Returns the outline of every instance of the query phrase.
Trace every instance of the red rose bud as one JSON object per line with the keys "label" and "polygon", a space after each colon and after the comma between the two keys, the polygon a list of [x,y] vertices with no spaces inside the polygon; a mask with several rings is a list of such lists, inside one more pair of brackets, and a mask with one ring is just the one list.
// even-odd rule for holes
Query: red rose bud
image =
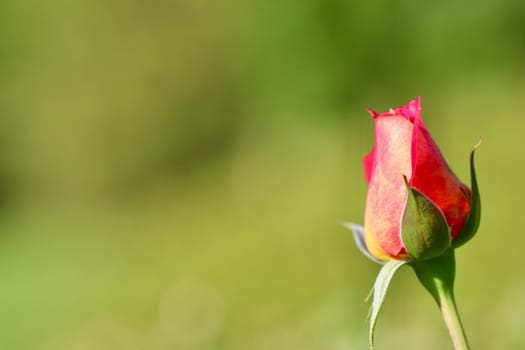
{"label": "red rose bud", "polygon": [[480,210],[479,196],[473,164],[473,153],[471,158],[472,191],[458,179],[449,167],[426,128],[421,117],[420,99],[418,98],[401,107],[379,114],[369,111],[375,123],[375,145],[370,154],[365,157],[364,164],[365,176],[369,186],[366,203],[364,233],[367,249],[372,256],[380,260],[412,260],[429,259],[440,255],[450,248],[464,243],[473,236],[479,224]]}

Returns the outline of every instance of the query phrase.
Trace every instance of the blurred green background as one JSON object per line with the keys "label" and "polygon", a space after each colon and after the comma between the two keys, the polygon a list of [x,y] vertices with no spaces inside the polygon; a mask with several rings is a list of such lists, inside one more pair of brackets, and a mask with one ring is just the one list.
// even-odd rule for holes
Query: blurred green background
{"label": "blurred green background", "polygon": [[[468,182],[468,153],[481,135],[484,141],[476,159],[485,215],[478,236],[458,251],[457,298],[473,349],[525,349],[525,275],[521,266],[524,237],[521,231],[524,195],[525,3],[520,0],[486,1],[351,1],[329,0],[282,1],[198,0],[152,1],[94,0],[4,0],[0,2],[0,349],[27,350],[286,350],[367,350],[367,296],[379,267],[360,255],[342,221],[362,221],[366,189],[360,161],[373,145],[373,125],[365,108],[383,111],[421,95],[426,123],[458,176]],[[377,349],[446,349],[452,347],[436,306],[406,267],[395,278],[377,328]]]}

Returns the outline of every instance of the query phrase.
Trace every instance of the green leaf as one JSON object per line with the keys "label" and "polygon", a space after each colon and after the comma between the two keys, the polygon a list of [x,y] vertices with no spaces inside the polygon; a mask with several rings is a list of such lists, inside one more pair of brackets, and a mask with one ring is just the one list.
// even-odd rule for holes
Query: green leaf
{"label": "green leaf", "polygon": [[407,182],[408,193],[402,220],[401,236],[405,247],[410,257],[415,260],[424,260],[433,258],[439,256],[450,247],[451,243],[450,231],[445,218],[441,211],[430,199],[420,192],[415,189],[410,187]]}
{"label": "green leaf", "polygon": [[398,269],[403,265],[407,263],[407,261],[401,260],[394,260],[390,261],[383,265],[376,279],[373,290],[373,298],[371,315],[370,320],[370,327],[369,336],[370,348],[373,350],[374,348],[374,336],[375,328],[378,316],[383,303],[384,299],[392,278]]}
{"label": "green leaf", "polygon": [[476,233],[479,227],[481,216],[481,203],[479,190],[477,182],[474,160],[475,151],[479,146],[481,142],[480,140],[475,146],[471,152],[470,157],[471,190],[472,194],[470,202],[470,212],[465,224],[461,232],[458,236],[453,243],[453,247],[456,248],[462,245],[471,239]]}

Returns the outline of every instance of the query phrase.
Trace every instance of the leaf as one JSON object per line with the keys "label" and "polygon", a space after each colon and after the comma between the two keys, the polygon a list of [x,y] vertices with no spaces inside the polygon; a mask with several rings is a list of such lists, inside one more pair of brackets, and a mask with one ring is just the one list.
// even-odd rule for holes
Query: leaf
{"label": "leaf", "polygon": [[369,336],[370,348],[373,350],[374,348],[374,333],[377,319],[385,297],[387,291],[392,278],[398,269],[403,265],[407,263],[407,261],[401,260],[394,260],[390,261],[383,265],[377,277],[374,285],[374,289],[372,306],[372,310],[370,320],[370,327]]}
{"label": "leaf", "polygon": [[410,187],[405,177],[408,193],[402,219],[401,235],[403,243],[410,257],[416,260],[424,260],[433,258],[441,255],[444,251],[450,247],[451,243],[450,231],[445,218],[441,211],[427,196],[415,189]]}
{"label": "leaf", "polygon": [[476,233],[479,227],[481,216],[481,203],[475,168],[474,159],[475,152],[481,143],[480,140],[474,147],[470,155],[470,163],[471,183],[471,187],[472,195],[470,203],[470,212],[466,222],[461,232],[458,236],[453,243],[453,247],[456,248],[462,245],[471,239]]}
{"label": "leaf", "polygon": [[368,249],[366,245],[364,234],[364,226],[352,223],[343,223],[344,226],[352,231],[355,242],[359,250],[367,257],[371,260],[379,264],[384,264],[385,262],[378,259],[373,256]]}

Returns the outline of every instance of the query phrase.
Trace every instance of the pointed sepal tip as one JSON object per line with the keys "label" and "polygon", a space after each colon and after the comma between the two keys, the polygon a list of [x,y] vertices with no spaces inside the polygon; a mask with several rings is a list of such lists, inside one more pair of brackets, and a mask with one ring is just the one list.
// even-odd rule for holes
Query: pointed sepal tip
{"label": "pointed sepal tip", "polygon": [[481,138],[471,151],[469,160],[470,164],[471,190],[470,207],[470,211],[462,231],[454,241],[452,245],[455,249],[456,248],[464,244],[468,241],[473,238],[479,228],[481,216],[481,202],[475,167],[475,152],[481,144]]}

